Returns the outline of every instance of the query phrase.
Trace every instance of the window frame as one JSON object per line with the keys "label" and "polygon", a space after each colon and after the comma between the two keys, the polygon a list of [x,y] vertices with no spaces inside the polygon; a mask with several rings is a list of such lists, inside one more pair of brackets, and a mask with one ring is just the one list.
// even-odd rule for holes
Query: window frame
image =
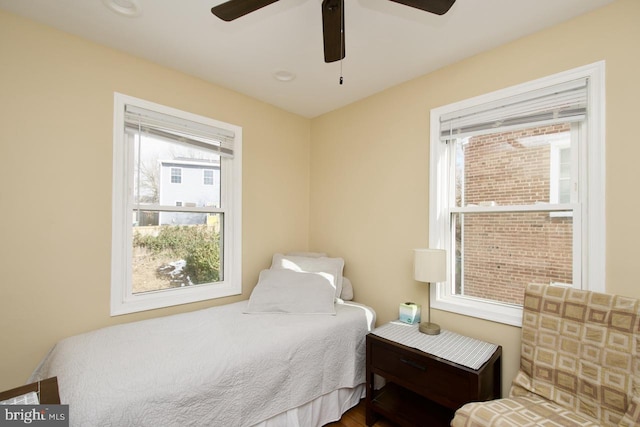
{"label": "window frame", "polygon": [[580,271],[576,271],[574,262],[574,287],[601,292],[605,290],[605,184],[605,77],[605,63],[602,61],[528,82],[432,109],[430,113],[430,122],[429,247],[447,249],[448,272],[446,281],[430,287],[430,303],[433,308],[520,327],[522,323],[522,307],[514,305],[477,299],[453,294],[451,281],[455,267],[455,258],[452,251],[452,232],[449,209],[451,174],[455,174],[454,155],[453,150],[440,140],[440,117],[445,114],[518,95],[581,78],[589,78],[587,105],[587,126],[583,137],[585,141],[583,148],[579,152],[581,167],[578,176],[579,187],[580,199],[585,201],[573,217],[580,224],[578,234],[574,233],[574,259],[579,259]]}
{"label": "window frame", "polygon": [[[114,97],[113,143],[112,236],[111,281],[111,294],[110,315],[114,316],[235,295],[242,294],[242,222],[242,131],[241,127],[148,101],[115,92]],[[133,147],[125,147],[124,135],[125,105],[130,105],[235,133],[233,158],[221,158],[221,209],[224,213],[223,236],[223,280],[218,282],[137,294],[132,293],[132,244],[133,232],[131,222],[131,211],[133,207]]]}

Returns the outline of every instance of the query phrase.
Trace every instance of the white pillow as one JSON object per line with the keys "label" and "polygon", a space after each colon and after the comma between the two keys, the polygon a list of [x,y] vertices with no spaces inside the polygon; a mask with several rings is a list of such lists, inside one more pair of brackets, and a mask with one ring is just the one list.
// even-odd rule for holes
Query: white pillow
{"label": "white pillow", "polygon": [[[345,301],[352,301],[354,296],[353,291],[352,283],[348,278],[343,276],[342,287],[340,298]],[[290,256],[300,256],[314,258],[325,257],[329,256],[325,253],[321,252],[289,252],[285,255]]]}
{"label": "white pillow", "polygon": [[285,255],[290,256],[299,256],[317,258],[321,257],[325,257],[329,256],[325,253],[319,252],[289,252]]}
{"label": "white pillow", "polygon": [[342,289],[340,298],[345,301],[352,301],[353,299],[353,289],[351,281],[346,277],[343,276]]}
{"label": "white pillow", "polygon": [[342,290],[344,260],[341,258],[293,256],[277,253],[273,255],[271,269],[287,269],[300,272],[323,273],[330,275],[332,278],[335,291],[335,297],[340,298]]}
{"label": "white pillow", "polygon": [[250,297],[245,313],[253,314],[260,313],[296,314],[321,314],[336,315],[334,303],[335,291],[330,278],[324,273],[305,273],[282,269],[280,270],[264,270],[260,273],[259,280]]}

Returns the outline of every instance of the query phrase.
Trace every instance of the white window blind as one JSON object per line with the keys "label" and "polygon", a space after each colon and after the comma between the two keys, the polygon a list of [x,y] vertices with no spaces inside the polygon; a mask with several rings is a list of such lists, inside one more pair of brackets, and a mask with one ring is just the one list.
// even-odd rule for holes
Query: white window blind
{"label": "white window blind", "polygon": [[534,91],[520,94],[496,101],[482,104],[444,114],[440,117],[440,140],[444,141],[454,138],[462,138],[514,127],[520,127],[524,124],[541,125],[562,122],[582,121],[586,116],[588,78],[581,78]]}
{"label": "white window blind", "polygon": [[234,153],[234,146],[235,134],[227,130],[148,110],[136,106],[126,105],[125,110],[125,126],[128,131],[143,132],[158,138],[165,138],[173,142],[180,142],[187,145],[191,145],[210,150],[217,151],[221,156],[232,158]]}

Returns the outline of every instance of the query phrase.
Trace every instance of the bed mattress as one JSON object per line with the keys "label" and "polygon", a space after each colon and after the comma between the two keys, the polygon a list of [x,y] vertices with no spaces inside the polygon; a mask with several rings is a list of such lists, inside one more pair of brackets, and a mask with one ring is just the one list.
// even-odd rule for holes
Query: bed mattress
{"label": "bed mattress", "polygon": [[252,426],[339,390],[357,387],[365,382],[365,337],[375,323],[375,313],[369,307],[349,302],[336,304],[336,315],[303,315],[245,314],[247,301],[176,315],[109,327],[64,339],[55,345],[34,372],[30,382],[57,375],[62,404],[69,404],[71,426],[184,426],[191,425],[214,426]]}

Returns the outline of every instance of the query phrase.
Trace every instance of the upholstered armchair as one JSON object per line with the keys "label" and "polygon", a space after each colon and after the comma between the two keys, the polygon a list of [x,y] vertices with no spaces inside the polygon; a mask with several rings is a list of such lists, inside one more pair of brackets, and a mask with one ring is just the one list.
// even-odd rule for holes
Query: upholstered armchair
{"label": "upholstered armchair", "polygon": [[640,362],[638,358],[640,329],[640,307],[638,299],[546,285],[529,285],[525,292],[523,314],[520,370],[514,379],[508,398],[484,402],[469,403],[458,410],[451,424],[454,427],[502,426],[506,427],[525,426],[640,426]]}

